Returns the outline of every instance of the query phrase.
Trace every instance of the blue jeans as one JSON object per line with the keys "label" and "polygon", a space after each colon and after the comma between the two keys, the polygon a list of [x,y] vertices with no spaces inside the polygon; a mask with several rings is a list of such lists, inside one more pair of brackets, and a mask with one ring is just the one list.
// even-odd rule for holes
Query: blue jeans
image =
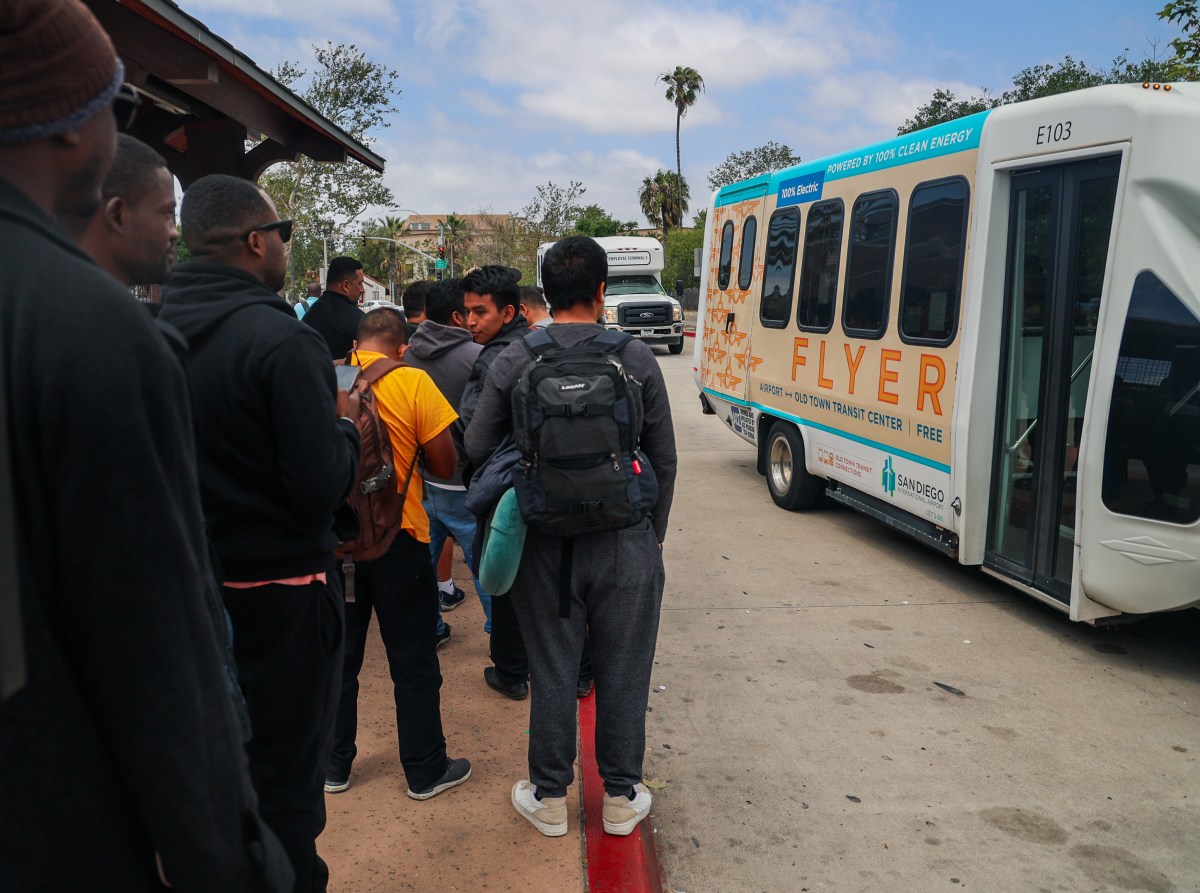
{"label": "blue jeans", "polygon": [[[476,531],[476,518],[465,506],[466,491],[454,490],[428,485],[424,489],[423,505],[430,522],[430,552],[435,568],[447,537],[452,536],[458,543],[469,567],[474,568],[473,543]],[[484,631],[490,634],[492,623],[492,597],[482,586],[472,570],[472,579],[486,618]],[[439,614],[437,630],[440,636],[444,625]]]}

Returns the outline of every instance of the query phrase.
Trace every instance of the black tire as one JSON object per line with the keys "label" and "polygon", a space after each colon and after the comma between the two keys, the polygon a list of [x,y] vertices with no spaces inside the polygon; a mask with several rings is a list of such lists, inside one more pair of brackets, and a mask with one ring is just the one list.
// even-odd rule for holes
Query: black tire
{"label": "black tire", "polygon": [[805,467],[803,438],[797,428],[788,422],[775,422],[768,432],[765,455],[766,477],[769,491],[775,504],[786,510],[810,509],[817,505],[825,488],[824,480],[809,473]]}
{"label": "black tire", "polygon": [[677,342],[672,342],[668,344],[670,354],[677,355],[681,354],[683,352],[684,344],[684,339],[682,338]]}

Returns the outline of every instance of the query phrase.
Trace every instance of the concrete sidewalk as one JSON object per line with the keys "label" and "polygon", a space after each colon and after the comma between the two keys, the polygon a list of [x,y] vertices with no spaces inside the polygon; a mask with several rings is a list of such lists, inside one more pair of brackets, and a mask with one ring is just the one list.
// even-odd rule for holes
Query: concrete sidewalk
{"label": "concrete sidewalk", "polygon": [[474,773],[466,783],[423,803],[408,798],[397,750],[395,711],[386,657],[374,623],[360,680],[358,750],[349,791],[326,797],[328,821],[317,848],[330,867],[330,893],[477,893],[481,891],[559,892],[585,890],[578,784],[570,792],[571,831],[557,840],[542,836],[512,810],[509,792],[514,781],[527,776],[526,760],[529,702],[505,699],[484,685],[482,670],[490,664],[482,610],[474,595],[463,563],[456,563],[455,578],[470,593],[462,606],[444,616],[453,627],[452,640],[441,648],[443,724],[450,756],[470,758]]}

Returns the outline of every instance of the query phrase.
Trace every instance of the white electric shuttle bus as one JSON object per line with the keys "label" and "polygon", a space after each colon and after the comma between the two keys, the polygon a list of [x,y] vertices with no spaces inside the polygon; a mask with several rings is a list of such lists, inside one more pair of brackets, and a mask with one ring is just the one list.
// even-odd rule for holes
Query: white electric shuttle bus
{"label": "white electric shuttle bus", "polygon": [[759,450],[759,466],[774,502],[787,509],[807,508],[826,496],[879,519],[1082,620],[1176,609],[1200,603],[1200,169],[1191,153],[1200,142],[1200,84],[1103,86],[1008,106],[722,188],[714,194],[708,217],[695,360],[702,405]]}

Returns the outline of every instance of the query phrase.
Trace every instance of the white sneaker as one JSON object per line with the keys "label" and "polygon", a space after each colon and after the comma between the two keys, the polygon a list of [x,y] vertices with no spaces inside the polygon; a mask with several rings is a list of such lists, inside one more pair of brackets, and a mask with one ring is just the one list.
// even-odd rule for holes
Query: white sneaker
{"label": "white sneaker", "polygon": [[632,801],[625,795],[611,796],[606,793],[603,800],[603,825],[605,832],[613,835],[626,836],[630,834],[639,822],[648,815],[652,804],[652,796],[644,785],[640,783],[635,786],[636,796]]}
{"label": "white sneaker", "polygon": [[551,798],[547,797],[538,800],[535,795],[535,787],[529,780],[520,780],[512,788],[511,801],[516,811],[526,819],[542,834],[551,837],[566,836],[568,829],[566,797]]}

